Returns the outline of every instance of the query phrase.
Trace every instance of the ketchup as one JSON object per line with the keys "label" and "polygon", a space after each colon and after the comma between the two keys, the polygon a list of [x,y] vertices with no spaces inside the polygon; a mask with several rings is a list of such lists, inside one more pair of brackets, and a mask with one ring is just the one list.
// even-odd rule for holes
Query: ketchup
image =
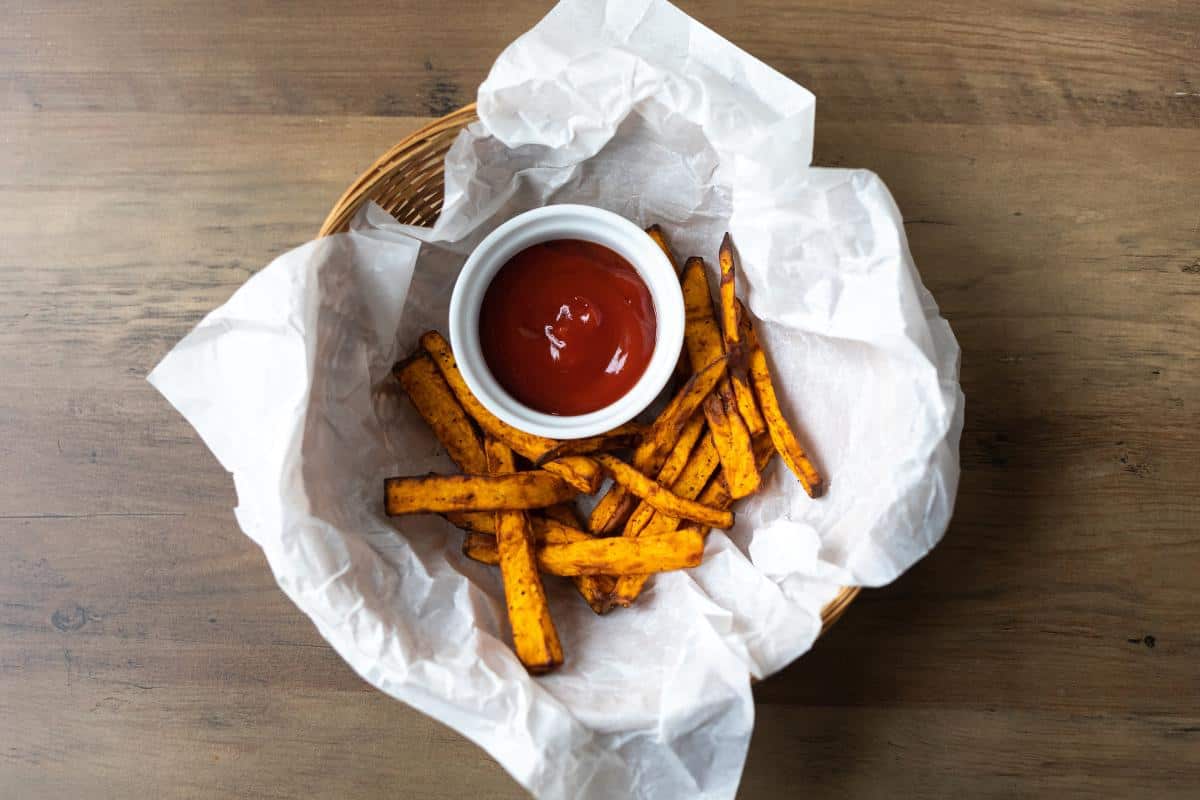
{"label": "ketchup", "polygon": [[606,407],[628,392],[643,374],[652,356],[656,339],[656,320],[651,293],[634,268],[620,255],[601,245],[572,238],[535,244],[514,256],[497,272],[483,298],[479,322],[483,355],[494,377],[509,394],[529,408],[556,415],[580,415]]}

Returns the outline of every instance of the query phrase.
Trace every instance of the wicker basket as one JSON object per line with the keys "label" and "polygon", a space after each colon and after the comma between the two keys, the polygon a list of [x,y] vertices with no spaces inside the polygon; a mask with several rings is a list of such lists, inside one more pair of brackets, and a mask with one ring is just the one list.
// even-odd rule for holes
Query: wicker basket
{"label": "wicker basket", "polygon": [[[461,130],[476,119],[475,104],[470,104],[429,124],[405,138],[386,152],[349,187],[331,210],[319,232],[322,236],[345,231],[350,220],[365,201],[373,200],[403,223],[424,226],[432,226],[441,211],[443,195],[443,163],[445,155]],[[822,611],[823,631],[828,629],[844,612],[859,591],[859,587],[843,587],[838,594]]]}

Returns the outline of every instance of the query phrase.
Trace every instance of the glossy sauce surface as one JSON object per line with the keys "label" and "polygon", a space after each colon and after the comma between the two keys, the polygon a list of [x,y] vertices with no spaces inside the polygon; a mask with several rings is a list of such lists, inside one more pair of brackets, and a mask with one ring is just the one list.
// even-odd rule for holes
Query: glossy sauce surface
{"label": "glossy sauce surface", "polygon": [[517,401],[544,413],[573,416],[596,411],[615,402],[635,385],[650,361],[656,341],[656,321],[651,293],[632,265],[618,254],[600,244],[566,238],[533,245],[514,256],[496,273],[482,301],[479,323],[483,355],[494,377]]}

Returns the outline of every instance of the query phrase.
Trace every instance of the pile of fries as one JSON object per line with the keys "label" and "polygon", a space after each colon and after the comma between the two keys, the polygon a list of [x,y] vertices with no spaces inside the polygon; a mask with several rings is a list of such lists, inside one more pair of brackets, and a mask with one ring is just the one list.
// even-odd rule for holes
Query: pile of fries
{"label": "pile of fries", "polygon": [[[568,577],[597,614],[634,603],[650,574],[700,565],[708,530],[733,526],[732,502],[759,490],[763,470],[777,451],[811,497],[822,494],[822,481],[781,413],[766,359],[748,315],[735,294],[735,257],[728,233],[720,246],[719,315],[715,313],[703,258],[688,258],[680,275],[686,311],[686,357],[680,360],[681,387],[651,425],[631,423],[594,438],[560,441],[525,433],[494,417],[469,391],[446,340],[434,330],[421,336],[419,351],[393,368],[394,376],[463,474],[387,478],[385,486],[387,514],[438,513],[467,532],[462,551],[473,560],[500,566],[516,655],[531,673],[547,672],[563,662],[563,653],[547,603],[540,574]],[[606,475],[613,481],[584,524],[574,500],[598,492]],[[673,264],[677,264],[658,225],[647,230]],[[630,448],[633,456],[626,462],[612,453]]]}

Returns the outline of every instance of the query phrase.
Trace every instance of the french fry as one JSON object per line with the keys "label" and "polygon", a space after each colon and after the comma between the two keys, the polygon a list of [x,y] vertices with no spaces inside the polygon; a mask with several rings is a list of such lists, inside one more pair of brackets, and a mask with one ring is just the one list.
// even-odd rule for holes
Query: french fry
{"label": "french fry", "polygon": [[599,491],[603,478],[603,473],[591,459],[581,456],[572,456],[566,458],[555,460],[542,465],[542,469],[557,475],[581,492],[587,494],[593,494]]}
{"label": "french fry", "polygon": [[820,497],[824,492],[825,486],[821,476],[809,459],[787,422],[778,401],[764,351],[761,347],[748,314],[739,302],[739,315],[746,334],[749,351],[749,366],[750,378],[761,408],[768,432],[776,450],[811,498]]}
{"label": "french fry", "polygon": [[[578,513],[573,503],[564,502],[547,507],[540,513],[545,516],[530,520],[530,527],[536,539],[552,543],[563,543],[591,538],[590,534],[575,527],[578,523]],[[571,579],[578,591],[596,614],[605,614],[612,608],[610,597],[616,581],[614,577],[598,575],[580,575]],[[493,448],[497,453],[496,461],[500,465],[512,464],[511,451],[499,441],[489,437],[485,443],[490,457]]]}
{"label": "french fry", "polygon": [[605,574],[579,576],[573,580],[588,582],[595,587],[590,594],[584,595],[589,607],[598,615],[604,615],[613,609],[612,594],[618,577]]}
{"label": "french fry", "polygon": [[464,473],[487,474],[487,464],[481,441],[472,423],[434,363],[427,355],[418,354],[393,366],[393,372],[420,415],[426,422],[447,453]]}
{"label": "french fry", "polygon": [[[685,341],[693,366],[705,363],[724,352],[723,339],[715,318],[703,259],[693,257],[688,259],[684,271],[682,284],[685,308]],[[753,458],[747,446],[749,435],[739,413],[730,414],[724,405],[706,401],[704,405],[705,414],[725,472],[734,476],[737,490],[749,494],[757,488],[758,480],[753,468]],[[723,380],[717,389],[718,395],[731,396],[732,391],[728,380]]]}
{"label": "french fry", "polygon": [[[664,486],[673,487],[674,482],[687,464],[697,441],[704,432],[705,422],[703,414],[696,413],[691,419],[680,434],[675,446],[656,476],[656,480]],[[637,536],[655,513],[654,508],[643,500],[638,504],[626,523],[623,532],[624,536]]]}
{"label": "french fry", "polygon": [[[736,498],[732,497],[723,474],[718,474],[704,489],[697,498],[698,501],[717,508],[729,508]],[[764,471],[772,456],[775,452],[773,444],[768,435],[763,435],[756,439],[753,445],[756,467],[760,472]],[[684,527],[685,523],[681,523],[679,527]]]}
{"label": "french fry", "polygon": [[756,403],[748,378],[745,355],[738,320],[738,303],[735,293],[736,286],[734,253],[730,236],[727,232],[721,243],[719,253],[720,274],[719,297],[725,350],[730,356],[729,380],[732,385],[738,413],[742,418],[750,435],[757,436],[765,430],[765,423]]}
{"label": "french fry", "polygon": [[[713,361],[697,371],[679,391],[655,421],[634,453],[632,461],[634,469],[646,474],[655,474],[660,470],[688,422],[724,376],[727,368],[727,360],[719,355]],[[629,496],[625,487],[615,484],[594,508],[589,520],[589,530],[599,534],[608,534],[620,529],[637,502]]]}
{"label": "french fry", "polygon": [[[560,543],[579,540],[579,538],[591,538],[591,534],[583,530],[584,525],[577,507],[574,503],[564,503],[548,507],[540,512],[546,519],[531,518],[536,536],[541,536],[548,543]],[[605,614],[612,609],[611,597],[616,581],[615,577],[603,575],[583,575],[572,579],[576,587],[591,609],[598,615]]]}
{"label": "french fry", "polygon": [[[662,251],[677,273],[681,270],[679,264],[667,241],[664,233],[659,225],[653,224],[646,229],[646,233],[652,238]],[[686,352],[681,352],[675,368],[674,377],[680,381],[686,380],[692,372]]]}
{"label": "french fry", "polygon": [[600,536],[610,535],[619,527],[621,519],[631,512],[636,502],[623,487],[614,482],[593,508],[588,521],[588,529],[594,534]]}
{"label": "french fry", "polygon": [[640,424],[631,422],[620,426],[600,435],[578,439],[562,441],[534,461],[534,465],[539,467],[550,461],[568,456],[589,454],[630,448],[640,444],[646,432],[646,427]]}
{"label": "french fry", "polygon": [[582,529],[584,526],[582,522],[577,508],[574,502],[569,501],[546,507],[539,513],[549,519],[555,520],[566,526]]}
{"label": "french fry", "polygon": [[675,495],[668,489],[610,454],[600,454],[595,458],[601,466],[613,479],[616,483],[622,486],[635,496],[645,500],[658,511],[674,516],[702,523],[711,527],[724,528],[732,527],[734,519],[733,514],[726,510],[717,510]]}
{"label": "french fry", "polygon": [[[590,533],[573,525],[567,525],[555,519],[543,516],[535,511],[528,511],[527,515],[535,542],[540,544],[549,543],[558,544],[594,538]],[[469,513],[448,514],[447,518],[467,532],[495,536],[495,512],[471,512]]]}
{"label": "french fry", "polygon": [[[688,466],[695,465],[691,475],[682,474],[674,489],[697,498],[701,502],[712,507],[726,509],[732,505],[733,500],[724,481],[719,474],[705,486],[705,482],[717,464],[716,452],[714,447],[706,460],[694,459]],[[709,529],[698,524],[656,514],[643,531],[640,538],[651,538],[661,536],[670,531],[688,529],[705,536]],[[649,576],[650,575],[623,575],[617,580],[611,596],[611,604],[627,607],[636,600]],[[755,440],[753,445],[757,468],[760,472],[765,469],[774,451],[768,437],[762,436]],[[679,486],[685,480],[689,481],[687,486]],[[711,465],[705,474],[705,464]]]}
{"label": "french fry", "polygon": [[[711,433],[707,431],[696,446],[680,474],[671,486],[672,491],[679,496],[690,500],[698,498],[711,478],[718,470],[720,466],[719,457]],[[670,516],[656,511],[639,534],[643,536],[656,535],[674,530],[679,527],[681,520],[677,517]]]}
{"label": "french fry", "polygon": [[516,460],[512,448],[498,438],[488,434],[484,440],[484,447],[488,474],[494,476],[517,474]]}
{"label": "french fry", "polygon": [[[621,537],[595,538],[565,544],[547,544],[534,549],[538,567],[547,574],[563,576],[614,575],[641,575],[699,566],[704,548],[703,535],[696,529],[682,528],[664,535],[634,539]],[[484,534],[470,533],[464,540],[463,551],[466,556],[483,563],[498,563],[498,540]]]}
{"label": "french fry", "polygon": [[523,510],[548,506],[573,497],[575,492],[573,488],[557,476],[540,470],[527,472],[488,476],[472,475],[434,475],[387,478],[385,482],[385,503],[387,515],[395,516],[417,513],[439,513],[465,511]]}
{"label": "french fry", "polygon": [[667,241],[664,233],[661,227],[657,224],[653,224],[646,228],[646,233],[651,237],[663,252],[668,260],[678,273],[679,270],[678,263]]}
{"label": "french fry", "polygon": [[[539,673],[551,670],[563,662],[563,652],[550,612],[538,571],[532,535],[526,514],[519,511],[501,511],[496,514],[496,535],[494,539],[502,578],[515,651],[519,659],[530,672]],[[516,473],[512,451],[502,442],[489,437],[485,443],[488,470],[492,475],[508,478],[526,473]]]}
{"label": "french fry", "polygon": [[[388,478],[385,484],[385,504],[388,514],[439,513],[466,532],[462,550],[468,557],[501,567],[515,652],[530,672],[543,672],[563,663],[563,654],[538,573],[570,577],[596,614],[634,601],[651,573],[700,565],[708,531],[734,525],[733,503],[761,488],[763,469],[777,451],[811,496],[821,495],[825,485],[784,418],[766,358],[748,314],[736,295],[738,263],[728,232],[719,249],[720,283],[714,297],[703,259],[690,257],[680,268],[660,227],[654,224],[645,231],[679,273],[685,307],[685,347],[676,370],[682,384],[672,383],[672,399],[651,426],[629,423],[597,436],[566,442],[526,433],[493,416],[469,390],[447,341],[434,330],[421,336],[421,351],[393,367],[394,376],[463,474]],[[596,493],[605,474],[612,478],[611,489],[596,505],[585,524],[576,505],[576,492]],[[610,453],[625,447],[634,450],[627,463]]]}
{"label": "french fry", "polygon": [[745,497],[756,491],[760,485],[760,476],[754,465],[750,434],[736,409],[732,390],[725,384],[718,393],[706,398],[704,410],[717,447],[718,454],[722,456],[722,468],[735,498]]}
{"label": "french fry", "polygon": [[[559,444],[555,440],[523,432],[496,418],[474,397],[458,369],[448,342],[437,331],[430,331],[421,336],[421,345],[431,357],[462,406],[486,433],[503,442],[526,458],[534,461]],[[592,494],[598,491],[604,475],[595,462],[584,456],[572,456],[543,464],[543,469],[558,476],[581,492]]]}
{"label": "french fry", "polygon": [[682,287],[685,310],[685,343],[693,369],[699,369],[724,354],[723,340],[714,315],[704,260],[698,257],[689,257],[686,262],[682,276]]}
{"label": "french fry", "polygon": [[672,399],[652,425],[634,455],[635,463],[646,465],[640,469],[656,471],[661,468],[685,429],[705,400],[719,384],[727,369],[727,359],[721,356],[695,373]]}
{"label": "french fry", "polygon": [[[427,354],[419,353],[393,366],[392,371],[420,415],[428,425],[449,456],[464,473],[487,474],[487,464],[482,442],[473,425],[434,363]],[[491,526],[494,515],[488,512],[452,512],[446,516],[460,528],[485,523]]]}
{"label": "french fry", "polygon": [[[672,491],[679,496],[690,500],[698,498],[719,466],[719,458],[710,432],[706,432],[696,446],[680,474],[672,485]],[[612,604],[627,607],[636,599],[649,575],[632,575],[619,578],[612,592]],[[661,535],[678,529],[683,521],[676,516],[655,512],[638,533],[639,539]]]}
{"label": "french fry", "polygon": [[663,463],[657,477],[660,483],[671,485],[683,470],[690,458],[693,449],[705,431],[706,422],[703,413],[694,413],[680,432],[674,446]]}
{"label": "french fry", "polygon": [[456,511],[443,513],[444,517],[455,526],[466,531],[480,531],[494,534],[494,512]]}

